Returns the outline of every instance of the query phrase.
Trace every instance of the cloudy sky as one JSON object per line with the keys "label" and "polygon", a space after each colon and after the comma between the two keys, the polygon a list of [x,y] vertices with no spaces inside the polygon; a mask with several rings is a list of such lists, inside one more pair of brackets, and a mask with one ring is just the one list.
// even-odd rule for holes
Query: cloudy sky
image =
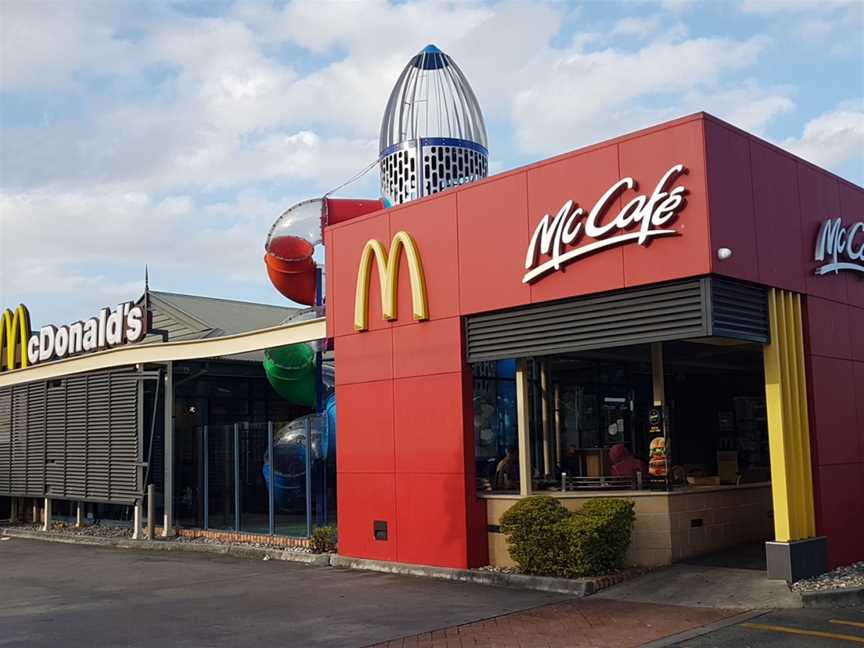
{"label": "cloudy sky", "polygon": [[[332,189],[376,158],[379,123],[390,89],[410,56],[431,41],[455,57],[473,86],[486,115],[493,173],[681,115],[703,109],[791,150],[861,185],[864,177],[864,1],[788,0],[565,2],[293,2],[176,2],[0,0],[0,307],[28,303],[35,326],[89,316],[99,307],[139,296],[146,263],[155,289],[284,304],[267,280],[262,260],[264,239],[271,222],[290,204]],[[373,172],[341,195],[375,196],[377,175]]]}

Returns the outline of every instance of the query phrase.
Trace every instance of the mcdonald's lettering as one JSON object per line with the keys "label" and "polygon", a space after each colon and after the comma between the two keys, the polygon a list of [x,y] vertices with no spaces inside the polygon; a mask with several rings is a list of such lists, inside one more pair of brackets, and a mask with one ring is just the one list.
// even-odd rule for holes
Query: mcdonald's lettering
{"label": "mcdonald's lettering", "polygon": [[64,326],[45,325],[36,333],[31,333],[29,311],[22,304],[14,312],[7,309],[0,317],[0,371],[8,371],[55,359],[62,359],[68,356],[112,347],[121,344],[138,342],[146,336],[148,320],[145,308],[126,301],[115,309],[102,308],[98,316]]}
{"label": "mcdonald's lettering", "polygon": [[31,337],[29,312],[22,303],[14,311],[7,309],[0,316],[0,371],[11,370],[17,367],[28,367],[28,359],[27,346]]}
{"label": "mcdonald's lettering", "polygon": [[354,325],[356,332],[368,330],[369,291],[373,258],[377,266],[382,306],[382,316],[384,320],[392,321],[397,319],[397,299],[399,264],[401,254],[404,248],[408,264],[414,319],[420,321],[429,319],[425,281],[421,259],[413,239],[406,231],[399,231],[393,236],[388,253],[380,242],[374,239],[367,241],[361,254],[356,287]]}

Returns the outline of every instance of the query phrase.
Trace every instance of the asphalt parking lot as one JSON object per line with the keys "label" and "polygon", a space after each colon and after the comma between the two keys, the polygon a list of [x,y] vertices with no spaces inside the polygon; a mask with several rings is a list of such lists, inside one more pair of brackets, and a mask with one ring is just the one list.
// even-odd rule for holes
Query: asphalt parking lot
{"label": "asphalt parking lot", "polygon": [[149,552],[11,539],[0,542],[0,646],[52,647],[141,646],[165,645],[170,646],[363,646],[565,600],[559,595],[368,572],[308,566],[279,561],[253,561],[208,554]]}

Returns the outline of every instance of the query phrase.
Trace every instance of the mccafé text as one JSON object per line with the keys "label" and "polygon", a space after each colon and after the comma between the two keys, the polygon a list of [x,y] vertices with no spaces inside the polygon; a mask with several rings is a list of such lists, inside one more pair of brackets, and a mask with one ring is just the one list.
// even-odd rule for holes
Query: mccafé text
{"label": "mccaf\u00e9 text", "polygon": [[[637,182],[631,177],[624,177],[611,186],[598,200],[587,215],[581,207],[574,208],[574,201],[568,199],[553,218],[548,213],[542,217],[533,234],[526,255],[523,283],[528,283],[551,271],[559,270],[561,266],[594,251],[631,242],[644,246],[652,238],[679,234],[676,230],[663,227],[673,220],[686,204],[686,189],[682,186],[669,187],[675,178],[687,172],[683,164],[675,164],[663,175],[650,195],[640,194],[629,200],[611,221],[603,223],[602,219],[622,192],[637,189]],[[539,255],[552,257],[538,265]],[[627,231],[637,226],[638,231]],[[593,239],[588,243],[584,238]]]}

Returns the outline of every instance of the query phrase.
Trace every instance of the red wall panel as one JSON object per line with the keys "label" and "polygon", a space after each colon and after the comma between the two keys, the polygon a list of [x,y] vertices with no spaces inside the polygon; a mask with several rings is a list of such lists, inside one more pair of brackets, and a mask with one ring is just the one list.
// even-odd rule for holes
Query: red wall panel
{"label": "red wall panel", "polygon": [[[396,483],[394,474],[369,474],[340,472],[337,481],[338,504],[339,553],[346,556],[385,560],[397,560],[397,543],[398,523],[396,511]],[[373,520],[388,521],[388,541],[375,540],[373,532]]]}
{"label": "red wall panel", "polygon": [[[369,381],[392,379],[393,375],[393,336],[390,329],[365,332],[361,335],[345,335],[337,337],[334,343],[338,366],[335,378],[337,385]],[[370,326],[373,319],[380,320],[380,316],[374,318],[370,315]]]}
{"label": "red wall panel", "polygon": [[[849,317],[852,352],[852,358],[857,361],[864,362],[864,308],[857,308],[853,306],[849,306]],[[861,430],[864,431],[864,426]]]}
{"label": "red wall panel", "polygon": [[822,466],[818,468],[817,475],[820,483],[819,500],[815,503],[821,510],[821,526],[816,532],[827,536],[828,558],[829,566],[833,567],[848,564],[861,559],[864,545],[864,521],[861,514],[861,504],[864,499],[864,472],[861,464],[850,463],[840,465]]}
{"label": "red wall panel", "polygon": [[688,190],[686,207],[667,227],[677,230],[681,235],[655,239],[646,246],[626,245],[623,249],[625,285],[630,286],[649,284],[677,278],[710,273],[710,244],[705,169],[705,158],[702,120],[695,120],[624,141],[619,144],[620,172],[622,176],[631,176],[638,182],[642,192],[650,194],[657,183],[674,163],[683,163],[689,172],[679,177],[673,185],[684,185]]}
{"label": "red wall panel", "polygon": [[814,414],[815,426],[814,430],[819,462],[822,466],[828,465],[861,461],[859,450],[861,431],[858,426],[855,399],[853,367],[852,361],[811,355],[812,374],[813,378],[811,407]]}
{"label": "red wall panel", "polygon": [[753,181],[753,194],[760,283],[804,293],[805,263],[797,258],[803,248],[800,205],[798,197],[797,166],[796,161],[765,143],[751,139],[750,146]]}
{"label": "red wall panel", "polygon": [[[333,334],[337,336],[354,334],[354,307],[357,275],[361,253],[366,242],[373,238],[378,239],[387,250],[390,243],[390,219],[389,212],[385,210],[369,217],[362,217],[339,226],[327,229],[333,233],[331,247],[327,251],[327,274],[330,276],[332,294],[328,304],[327,317],[333,321]],[[371,276],[369,295],[369,330],[390,329],[390,324],[381,319],[381,298],[377,270],[373,269]],[[407,313],[410,319],[410,309]]]}
{"label": "red wall panel", "polygon": [[[392,209],[390,219],[390,236],[401,230],[407,231],[415,240],[422,261],[427,289],[430,319],[452,318],[459,316],[459,268],[458,263],[456,193],[449,192],[433,199]],[[407,261],[404,254],[401,259],[398,288],[398,320],[394,321],[393,326],[402,326],[413,323],[410,285]]]}
{"label": "red wall panel", "polygon": [[[843,219],[844,224],[849,225],[864,219],[864,189],[841,180],[839,184],[840,206],[840,215]],[[861,273],[853,272],[846,272],[847,302],[864,309],[864,280]],[[859,234],[855,245],[860,244],[862,238]]]}
{"label": "red wall panel", "polygon": [[[704,123],[706,147],[706,157],[711,233],[711,256],[714,272],[757,283],[759,262],[757,253],[755,219],[753,208],[749,139],[747,135],[707,118]],[[733,253],[731,258],[721,261],[716,258],[716,250],[725,247],[731,249]]]}
{"label": "red wall panel", "polygon": [[853,362],[853,370],[855,381],[855,389],[854,396],[857,409],[857,423],[859,447],[859,457],[862,463],[861,467],[864,472],[864,362]]}
{"label": "red wall panel", "polygon": [[845,304],[814,297],[808,297],[806,310],[808,330],[810,342],[808,352],[817,355],[846,359],[852,359],[852,324],[850,318],[850,308]]}
{"label": "red wall panel", "polygon": [[468,567],[467,529],[464,511],[467,496],[474,497],[473,493],[466,493],[464,476],[460,474],[434,474],[400,473],[396,477],[396,494],[399,519],[398,532],[398,558],[400,562],[462,568]]}
{"label": "red wall panel", "polygon": [[462,375],[450,373],[394,380],[395,424],[399,432],[395,439],[396,449],[396,473],[448,473],[461,475],[465,474],[465,453],[470,450],[473,455],[473,448],[466,448],[462,410]]}
{"label": "red wall panel", "polygon": [[[529,237],[523,244],[521,254],[517,259],[523,275],[525,257],[530,237],[545,213],[554,218],[568,199],[574,202],[573,208],[582,208],[587,216],[598,199],[620,179],[617,145],[612,145],[594,149],[579,155],[569,156],[527,170]],[[624,281],[622,248],[614,247],[576,260],[537,279],[531,286],[531,303],[623,288]],[[621,206],[621,200],[617,198],[601,222],[605,223],[615,218]],[[584,237],[584,223],[583,236],[573,243],[574,248],[591,240]]]}
{"label": "red wall panel", "polygon": [[461,342],[461,320],[458,316],[447,319],[434,320],[415,326],[407,326],[393,327],[394,377],[399,378],[462,371],[463,361]]}
{"label": "red wall panel", "polygon": [[337,445],[337,471],[342,472],[364,472],[391,473],[395,471],[394,404],[392,380],[380,381],[337,386],[337,430],[339,434]]}
{"label": "red wall panel", "polygon": [[815,276],[814,271],[818,264],[814,262],[815,246],[819,229],[826,219],[835,218],[840,214],[839,189],[839,181],[833,176],[800,161],[797,165],[802,221],[802,248],[800,261],[805,271],[806,293],[824,298],[845,303],[847,299],[846,279],[843,274],[837,275]]}
{"label": "red wall panel", "polygon": [[466,186],[458,192],[458,232],[460,297],[462,315],[500,309],[528,303],[530,299],[530,288],[521,282],[528,237],[527,186],[524,172]]}

